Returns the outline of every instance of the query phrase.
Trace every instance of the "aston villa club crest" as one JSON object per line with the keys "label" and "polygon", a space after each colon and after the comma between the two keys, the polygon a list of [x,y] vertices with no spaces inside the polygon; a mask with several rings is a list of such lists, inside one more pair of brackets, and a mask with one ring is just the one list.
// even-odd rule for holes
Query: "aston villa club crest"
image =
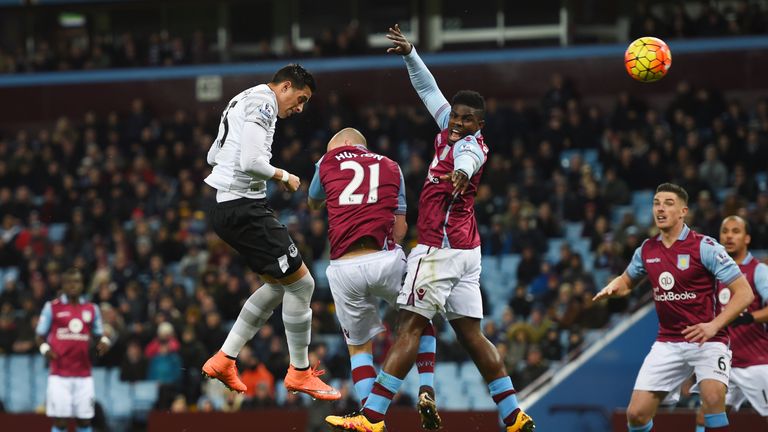
{"label": "aston villa club crest", "polygon": [[681,254],[677,256],[677,263],[676,267],[680,270],[686,270],[689,268],[690,264],[690,255],[686,254]]}
{"label": "aston villa club crest", "polygon": [[91,311],[87,310],[86,310],[82,312],[82,318],[85,323],[90,323],[92,319],[92,315]]}

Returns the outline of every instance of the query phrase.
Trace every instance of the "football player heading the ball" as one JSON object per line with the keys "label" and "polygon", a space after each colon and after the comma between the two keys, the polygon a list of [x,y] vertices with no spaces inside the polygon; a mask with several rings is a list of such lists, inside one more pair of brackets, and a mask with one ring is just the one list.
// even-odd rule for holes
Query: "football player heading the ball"
{"label": "football player heading the ball", "polygon": [[308,347],[310,343],[312,314],[310,302],[314,287],[314,281],[287,230],[276,218],[266,199],[266,181],[271,179],[290,192],[295,192],[300,186],[299,178],[286,170],[271,166],[272,146],[277,119],[301,113],[316,88],[314,77],[300,65],[292,64],[278,70],[270,82],[246,89],[231,99],[224,109],[218,133],[208,152],[207,161],[214,168],[204,182],[216,189],[217,204],[211,209],[209,217],[215,233],[243,256],[251,270],[258,274],[265,283],[248,298],[220,350],[203,365],[203,374],[219,380],[232,390],[245,393],[246,387],[237,375],[235,360],[241,349],[267,321],[276,307],[282,303],[282,315],[291,364],[283,383],[289,391],[306,393],[316,399],[335,400],[340,398],[339,392],[318,378],[322,373],[309,365]]}

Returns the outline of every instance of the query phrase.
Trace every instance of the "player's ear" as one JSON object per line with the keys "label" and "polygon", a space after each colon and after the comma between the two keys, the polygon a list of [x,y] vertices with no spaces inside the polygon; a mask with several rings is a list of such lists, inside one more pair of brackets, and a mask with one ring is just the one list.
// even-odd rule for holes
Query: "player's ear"
{"label": "player's ear", "polygon": [[747,234],[745,236],[745,244],[748,246],[751,242],[751,235]]}
{"label": "player's ear", "polygon": [[281,85],[282,92],[287,92],[292,86],[292,82],[288,80],[286,81],[284,81]]}
{"label": "player's ear", "polygon": [[485,124],[485,120],[484,119],[480,119],[478,122],[478,126],[481,128],[483,128]]}

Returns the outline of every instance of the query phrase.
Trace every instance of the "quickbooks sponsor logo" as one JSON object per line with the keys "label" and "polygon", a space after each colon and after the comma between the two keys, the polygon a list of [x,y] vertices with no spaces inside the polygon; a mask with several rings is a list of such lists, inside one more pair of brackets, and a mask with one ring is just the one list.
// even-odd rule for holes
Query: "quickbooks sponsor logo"
{"label": "quickbooks sponsor logo", "polygon": [[683,300],[691,300],[696,298],[696,294],[691,292],[676,293],[666,292],[661,294],[654,294],[654,300],[658,302],[680,301]]}

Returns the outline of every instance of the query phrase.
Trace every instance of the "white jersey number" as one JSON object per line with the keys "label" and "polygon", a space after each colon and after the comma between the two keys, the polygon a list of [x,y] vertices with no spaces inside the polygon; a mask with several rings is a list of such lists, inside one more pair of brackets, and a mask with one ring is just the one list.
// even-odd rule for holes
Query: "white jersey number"
{"label": "white jersey number", "polygon": [[[363,194],[353,193],[359,188],[363,181],[365,176],[364,169],[358,162],[352,161],[345,161],[340,164],[341,170],[354,170],[354,176],[348,185],[344,189],[340,195],[339,200],[339,205],[358,205],[363,203]],[[369,165],[370,176],[369,181],[369,188],[368,197],[366,203],[376,203],[378,199],[379,171],[379,163]]]}

